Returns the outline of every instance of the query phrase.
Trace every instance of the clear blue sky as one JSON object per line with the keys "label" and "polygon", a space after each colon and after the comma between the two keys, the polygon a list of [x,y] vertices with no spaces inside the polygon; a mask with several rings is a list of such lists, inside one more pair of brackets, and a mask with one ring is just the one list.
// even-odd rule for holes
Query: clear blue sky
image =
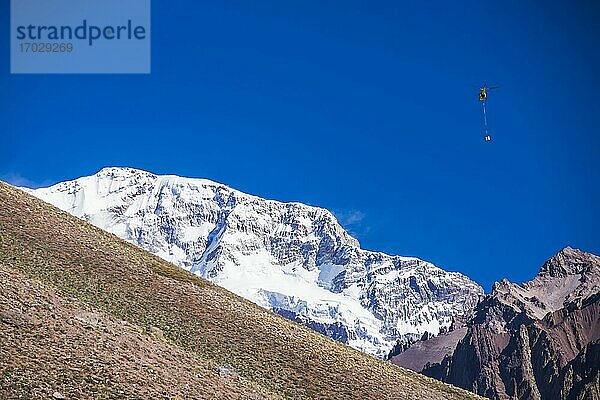
{"label": "clear blue sky", "polygon": [[[93,173],[105,166],[130,166],[161,173],[208,178],[263,197],[322,206],[336,212],[365,248],[424,258],[445,268],[464,272],[489,290],[493,281],[505,277],[518,282],[532,277],[543,262],[566,244],[600,254],[600,140],[599,136],[600,42],[600,3],[592,1],[451,2],[313,1],[295,2],[205,2],[187,1],[153,1],[152,75],[9,75],[8,1],[2,1],[0,17],[0,178],[13,183],[40,186]],[[490,143],[483,142],[481,109],[472,86],[485,81],[502,86],[489,97],[489,120],[495,139]]]}

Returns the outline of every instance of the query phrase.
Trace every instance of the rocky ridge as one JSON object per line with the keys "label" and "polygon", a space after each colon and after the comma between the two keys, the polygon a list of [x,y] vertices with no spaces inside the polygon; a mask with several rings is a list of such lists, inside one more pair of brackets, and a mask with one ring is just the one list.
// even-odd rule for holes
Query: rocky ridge
{"label": "rocky ridge", "polygon": [[504,280],[494,285],[492,292],[477,305],[475,315],[459,330],[417,344],[405,352],[392,357],[393,362],[493,399],[599,399],[600,393],[600,257],[567,247],[546,262],[534,279],[521,285]]}

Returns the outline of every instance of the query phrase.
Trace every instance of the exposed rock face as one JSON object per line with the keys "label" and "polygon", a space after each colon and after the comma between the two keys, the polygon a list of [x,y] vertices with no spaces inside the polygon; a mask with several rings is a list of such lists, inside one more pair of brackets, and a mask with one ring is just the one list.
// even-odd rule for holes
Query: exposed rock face
{"label": "exposed rock face", "polygon": [[347,329],[343,324],[337,322],[330,324],[315,322],[301,315],[298,315],[290,311],[284,309],[274,308],[273,311],[282,316],[306,326],[324,335],[348,345],[349,337]]}
{"label": "exposed rock face", "polygon": [[426,338],[399,349],[396,354],[390,354],[390,360],[394,363],[419,372],[423,370],[427,364],[441,363],[445,357],[453,352],[457,344],[466,334],[466,327],[455,329],[448,333],[439,335],[432,338]]}
{"label": "exposed rock face", "polygon": [[328,210],[297,203],[283,203],[252,196],[208,180],[156,175],[131,168],[105,168],[95,175],[61,183],[45,189],[29,190],[32,194],[60,208],[257,303],[359,349],[381,357],[387,355],[397,339],[416,340],[427,332],[434,335],[448,328],[454,319],[461,318],[473,309],[483,291],[480,286],[459,273],[448,272],[420,259],[390,255],[361,249],[357,240],[348,234]]}
{"label": "exposed rock face", "polygon": [[[458,340],[453,332],[413,346],[406,354],[394,357],[392,361],[421,371],[425,374],[470,390],[493,399],[600,399],[599,375],[600,363],[600,257],[570,248],[565,248],[545,264],[533,280],[520,285],[504,281],[495,284],[493,291],[478,304],[475,315],[467,324]],[[430,349],[443,339],[456,345],[442,359]],[[415,358],[420,361],[410,364]]]}
{"label": "exposed rock face", "polygon": [[600,375],[599,371],[600,359],[600,341],[597,340],[587,345],[578,355],[575,359],[570,362],[562,369],[560,378],[557,383],[555,390],[561,389],[560,398],[567,399],[575,399],[579,400],[590,399],[595,400],[600,399]]}

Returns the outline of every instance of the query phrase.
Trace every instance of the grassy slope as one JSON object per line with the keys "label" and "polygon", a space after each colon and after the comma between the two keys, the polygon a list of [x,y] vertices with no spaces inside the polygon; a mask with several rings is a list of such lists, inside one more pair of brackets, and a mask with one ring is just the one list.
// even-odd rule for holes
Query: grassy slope
{"label": "grassy slope", "polygon": [[262,399],[275,397],[248,381],[234,377],[223,379],[219,377],[211,363],[194,354],[167,343],[158,330],[145,332],[137,326],[118,320],[85,305],[75,299],[62,296],[53,289],[10,268],[0,265],[0,399],[51,399],[56,391],[69,399],[78,398],[156,399],[167,398],[187,399],[192,398],[238,399],[243,398]]}
{"label": "grassy slope", "polygon": [[[62,299],[71,299],[79,304],[78,309],[99,314],[111,321],[125,321],[135,340],[149,340],[150,349],[159,341],[164,350],[188,359],[182,366],[196,359],[205,379],[204,385],[220,385],[225,395],[230,389],[212,372],[215,366],[224,363],[232,364],[242,377],[236,389],[242,398],[256,396],[255,389],[261,387],[262,394],[277,393],[288,398],[384,399],[464,399],[477,397],[472,394],[370,357],[269,312],[217,286],[211,284],[165,261],[5,184],[0,181],[0,263],[3,273],[16,281],[26,278],[45,286],[44,293],[55,291]],[[14,365],[27,360],[0,360],[0,391],[7,390],[7,374],[15,373],[2,366],[6,361]],[[28,328],[40,340],[54,341],[55,332],[33,325]],[[110,381],[103,390],[134,390],[125,378],[117,382]],[[0,357],[18,343],[8,343],[0,342]],[[36,385],[34,377],[23,376],[24,385]],[[166,343],[147,333],[156,331],[164,335]],[[78,383],[69,377],[63,377],[67,384],[76,387]],[[127,375],[130,367],[126,362],[122,367]],[[181,382],[182,376],[171,376],[176,381]],[[89,378],[84,370],[79,379]],[[0,302],[0,310],[8,307]],[[216,398],[208,393],[206,398]]]}

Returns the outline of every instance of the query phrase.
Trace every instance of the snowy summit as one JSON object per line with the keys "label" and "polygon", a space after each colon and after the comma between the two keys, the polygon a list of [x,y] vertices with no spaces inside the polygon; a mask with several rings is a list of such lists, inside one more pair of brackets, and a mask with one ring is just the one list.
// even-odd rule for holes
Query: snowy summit
{"label": "snowy summit", "polygon": [[461,318],[471,311],[484,290],[461,273],[448,272],[420,259],[390,255],[361,249],[357,240],[348,234],[329,210],[297,203],[285,203],[252,196],[210,180],[157,175],[132,168],[104,168],[97,174],[35,190],[25,189],[35,196],[234,292],[260,305],[306,325],[355,348],[380,357],[385,357],[398,339],[413,340],[427,332],[436,335],[450,326],[454,318]]}

